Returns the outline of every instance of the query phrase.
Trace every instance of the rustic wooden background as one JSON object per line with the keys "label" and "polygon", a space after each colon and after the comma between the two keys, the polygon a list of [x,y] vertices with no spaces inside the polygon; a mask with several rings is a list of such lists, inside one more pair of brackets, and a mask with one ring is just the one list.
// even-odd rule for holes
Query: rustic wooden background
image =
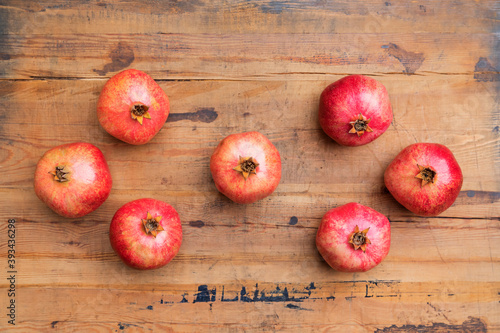
{"label": "rustic wooden background", "polygon": [[[175,0],[157,1],[42,1],[0,0],[0,261],[0,329],[10,332],[71,331],[119,332],[159,330],[177,332],[232,331],[343,332],[500,332],[500,100],[500,1],[439,0],[405,1],[280,1]],[[32,186],[35,165],[42,154],[54,145],[83,140],[97,145],[106,155],[115,183],[110,197],[98,210],[81,219],[69,220],[59,217],[37,199]],[[414,142],[436,142],[449,146],[465,173],[463,189],[454,205],[437,218],[419,218],[398,205],[382,184],[385,167],[402,148]],[[321,132],[317,114],[319,95],[326,85],[348,74],[366,74],[381,81],[389,90],[395,118],[387,132],[373,143],[359,148],[340,147]],[[113,253],[108,238],[108,226],[115,211],[127,201],[148,196],[168,202],[178,210],[183,223],[184,241],[177,257],[165,268],[147,272],[131,270]],[[391,252],[381,265],[364,274],[338,273],[329,268],[315,249],[314,237],[321,218],[328,209],[353,201],[368,205],[388,216],[392,226]],[[134,147],[114,139],[101,128],[96,117],[96,100],[107,78],[126,68],[138,68],[154,77],[170,97],[172,113],[161,132],[147,145]],[[228,134],[256,129],[269,137],[282,154],[283,180],[273,195],[253,205],[236,205],[217,192],[209,173],[209,159],[216,144]],[[8,323],[7,219],[16,219],[16,326]]]}

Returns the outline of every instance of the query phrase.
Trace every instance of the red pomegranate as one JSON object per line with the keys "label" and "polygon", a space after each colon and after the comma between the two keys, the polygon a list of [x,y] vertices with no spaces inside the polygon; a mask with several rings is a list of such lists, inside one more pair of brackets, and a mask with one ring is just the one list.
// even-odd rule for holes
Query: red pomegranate
{"label": "red pomegranate", "polygon": [[386,131],[393,119],[393,115],[390,101],[386,88],[379,82],[372,78],[361,75],[352,75],[343,78],[331,84],[325,88],[320,97],[319,114],[320,124],[326,134],[338,143],[347,146],[358,146],[366,144],[374,140]]}
{"label": "red pomegranate", "polygon": [[450,207],[456,199],[462,187],[463,177],[461,169],[451,151],[445,145],[430,143],[415,143],[402,150],[389,165],[386,170],[384,176],[385,185],[397,201],[413,213],[422,216],[437,216]]}
{"label": "red pomegranate", "polygon": [[324,259],[330,266],[336,270],[344,272],[362,272],[367,271],[378,265],[387,255],[389,251],[391,237],[390,222],[385,216],[371,208],[357,203],[349,203],[344,205],[330,210],[324,215],[317,232],[316,239],[316,245],[320,253]]}
{"label": "red pomegranate", "polygon": [[144,144],[150,141],[160,130],[167,119],[170,107],[168,97],[158,84],[148,75],[141,71],[133,69],[128,69],[115,75],[108,80],[100,94],[97,106],[97,113],[99,121],[103,128],[111,135],[129,144],[138,145]]}
{"label": "red pomegranate", "polygon": [[37,163],[34,179],[34,187],[36,195],[55,212],[65,217],[72,218],[82,217],[96,210],[109,196],[112,185],[112,178],[105,157],[99,149],[90,143],[78,142],[55,147],[46,152]]}
{"label": "red pomegranate", "polygon": [[144,198],[129,202],[118,209],[112,219],[110,227],[110,241],[113,249],[126,264],[134,268],[142,270],[155,269],[166,265],[175,257],[179,250],[182,242],[182,228],[179,216],[174,208],[168,204],[158,200],[148,198]]}
{"label": "red pomegranate", "polygon": [[223,194],[236,203],[246,204],[255,202],[269,196],[277,187],[281,178],[281,161],[279,152],[271,142],[262,134],[258,132],[247,132],[243,133],[230,135],[223,139],[216,148],[210,160],[210,169],[217,189]]}

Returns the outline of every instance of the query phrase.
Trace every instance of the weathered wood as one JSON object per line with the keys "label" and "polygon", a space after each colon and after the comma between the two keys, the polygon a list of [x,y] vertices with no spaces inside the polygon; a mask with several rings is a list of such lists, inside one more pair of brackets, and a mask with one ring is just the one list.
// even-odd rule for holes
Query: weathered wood
{"label": "weathered wood", "polygon": [[[466,33],[442,34],[437,37],[435,33],[403,33],[287,34],[205,34],[138,34],[120,35],[116,34],[8,35],[3,37],[3,53],[6,69],[0,78],[92,78],[108,76],[129,66],[146,71],[156,79],[170,79],[253,80],[285,77],[316,80],[326,75],[365,74],[415,74],[428,75],[434,73],[471,75],[475,72],[499,73],[490,62],[498,61],[497,55],[491,53],[491,46],[496,40],[495,35],[484,33]],[[475,68],[483,61],[489,63],[493,68]],[[439,48],[431,47],[439,44]]]}
{"label": "weathered wood", "polygon": [[[63,331],[269,332],[500,332],[500,227],[499,80],[498,1],[425,1],[408,3],[389,1],[107,1],[0,1],[0,171],[0,260],[4,267],[0,277],[0,331],[38,332]],[[82,218],[67,220],[56,215],[35,196],[32,182],[37,159],[52,146],[75,141],[88,141],[98,146],[106,156],[114,181],[111,196],[98,210]],[[464,186],[455,204],[437,218],[417,217],[398,204],[383,186],[383,171],[399,150],[414,142],[438,142],[450,147],[464,172]],[[327,84],[354,72],[369,75],[381,81],[389,90],[395,118],[387,132],[371,144],[353,149],[337,145],[318,127],[318,97]],[[144,272],[127,268],[110,248],[108,229],[113,214],[125,202],[142,197],[153,197],[171,203],[181,215],[184,237],[180,252],[167,267]],[[333,271],[320,257],[313,241],[321,218],[329,208],[354,201],[369,205],[391,220],[392,235],[390,255],[376,268],[360,275]],[[114,139],[100,127],[95,112],[99,93],[108,78],[127,67],[144,70],[155,78],[171,99],[171,115],[159,134],[147,146],[131,146]],[[251,205],[236,205],[215,190],[208,166],[215,145],[228,134],[254,130],[262,131],[276,145],[282,157],[283,175],[277,190],[270,197]],[[16,273],[8,272],[8,219],[16,219]],[[7,323],[10,300],[16,300],[16,327]],[[15,275],[15,297],[9,295],[11,273]]]}
{"label": "weathered wood", "polygon": [[[411,77],[405,82],[401,79],[388,77],[379,78],[390,90],[395,117],[393,124],[381,138],[367,146],[356,148],[356,154],[350,154],[351,149],[337,145],[326,136],[318,126],[317,109],[319,94],[330,81],[306,82],[301,81],[229,82],[160,82],[172,101],[172,114],[162,130],[149,145],[141,147],[128,146],[109,136],[100,126],[95,115],[97,97],[105,81],[70,80],[66,81],[4,82],[0,84],[0,105],[6,109],[12,104],[16,105],[16,113],[5,113],[0,137],[5,143],[1,149],[3,165],[8,166],[3,185],[31,187],[31,173],[26,177],[26,168],[33,169],[39,157],[53,145],[81,140],[94,143],[103,150],[110,164],[113,176],[122,180],[113,187],[119,189],[134,189],[139,182],[149,189],[162,190],[171,185],[177,185],[179,189],[187,185],[210,186],[211,179],[207,165],[213,149],[222,138],[236,131],[260,130],[276,144],[284,159],[282,185],[301,184],[294,189],[300,191],[332,184],[346,184],[373,187],[382,190],[383,186],[373,180],[380,178],[387,165],[401,149],[414,142],[438,142],[450,146],[465,173],[464,190],[498,192],[499,156],[493,153],[498,142],[498,133],[492,117],[495,113],[495,83],[483,82],[457,77]],[[176,165],[180,168],[150,168],[147,173],[130,173],[131,169],[140,169],[144,161],[167,166]],[[368,164],[369,168],[354,170],[349,166]],[[127,168],[118,167],[126,161]],[[330,172],[332,163],[337,171]],[[350,190],[344,187],[340,191]]]}
{"label": "weathered wood", "polygon": [[[52,307],[36,307],[37,311],[29,316],[32,320],[21,321],[20,325],[33,329],[80,329],[93,328],[99,331],[165,329],[173,331],[189,332],[207,329],[227,332],[237,330],[259,331],[278,330],[298,332],[311,332],[326,331],[343,332],[347,331],[360,332],[381,330],[387,332],[398,327],[404,331],[416,326],[422,326],[421,332],[436,332],[430,328],[434,325],[442,326],[443,332],[475,332],[496,331],[500,327],[482,318],[496,316],[497,305],[492,301],[474,302],[485,295],[466,292],[473,297],[467,300],[458,298],[442,290],[443,285],[434,285],[429,296],[420,285],[399,285],[392,282],[378,282],[362,281],[360,282],[332,283],[323,287],[336,291],[334,296],[322,291],[323,286],[314,286],[312,290],[307,290],[311,285],[273,285],[251,286],[246,290],[224,291],[224,302],[221,298],[220,286],[187,286],[183,291],[183,286],[130,291],[111,288],[88,289],[82,288],[27,288],[26,292],[36,293],[51,301]],[[464,319],[460,316],[464,305],[470,308],[471,317]],[[405,289],[413,293],[399,298],[400,289]],[[284,288],[300,288],[284,296]],[[256,297],[252,293],[257,289],[264,292]],[[178,313],[189,313],[189,316],[179,316]],[[89,306],[93,308],[92,312],[88,311]],[[178,297],[169,297],[173,293]],[[403,324],[394,325],[395,321]]]}
{"label": "weathered wood", "polygon": [[350,33],[354,32],[365,33],[412,33],[416,32],[449,33],[472,33],[492,31],[497,27],[498,14],[496,0],[469,1],[465,0],[457,1],[452,0],[411,2],[381,1],[324,1],[318,0],[294,1],[247,1],[237,0],[233,1],[209,0],[181,1],[170,0],[162,1],[147,0],[139,2],[118,1],[108,2],[68,1],[64,0],[42,1],[4,0],[0,9],[11,34],[27,35],[33,33],[43,34],[47,32],[54,34],[108,33],[123,34],[148,33],[259,33]]}

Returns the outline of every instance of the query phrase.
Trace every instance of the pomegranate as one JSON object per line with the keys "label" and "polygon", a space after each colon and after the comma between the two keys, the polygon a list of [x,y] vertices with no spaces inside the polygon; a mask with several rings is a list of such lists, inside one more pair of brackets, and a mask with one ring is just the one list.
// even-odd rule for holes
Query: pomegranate
{"label": "pomegranate", "polygon": [[320,96],[319,115],[320,124],[326,134],[338,143],[347,146],[358,146],[366,144],[373,141],[386,131],[393,119],[393,115],[390,101],[386,88],[379,82],[372,78],[361,75],[351,75],[343,78],[327,86]]}
{"label": "pomegranate", "polygon": [[210,164],[211,173],[217,189],[223,194],[236,203],[246,204],[255,202],[269,196],[277,187],[281,178],[281,161],[279,152],[266,136],[258,132],[244,132],[246,133],[233,134],[226,137],[219,143],[211,157]]}
{"label": "pomegranate", "polygon": [[456,199],[462,187],[463,177],[461,169],[451,151],[445,145],[430,143],[415,143],[402,150],[389,165],[386,170],[384,176],[385,185],[397,201],[413,213],[422,216],[437,216],[450,207]]}
{"label": "pomegranate", "polygon": [[357,203],[349,203],[342,206],[329,210],[323,217],[317,232],[316,239],[316,245],[320,253],[324,259],[330,266],[336,270],[344,272],[362,272],[367,271],[378,265],[387,255],[389,251],[391,238],[390,223],[385,216],[371,208]]}
{"label": "pomegranate", "polygon": [[99,149],[90,143],[78,142],[76,143],[66,144],[55,147],[46,152],[37,163],[34,179],[34,187],[36,195],[55,212],[65,217],[72,218],[81,217],[94,211],[108,198],[112,185],[112,178],[105,157]]}
{"label": "pomegranate", "polygon": [[134,268],[142,270],[155,269],[164,266],[170,262],[178,252],[182,242],[182,228],[179,216],[175,209],[167,203],[157,200],[148,198],[144,198],[129,202],[119,208],[113,217],[110,226],[110,241],[113,249],[126,264]]}
{"label": "pomegranate", "polygon": [[108,80],[100,94],[97,106],[97,113],[99,122],[106,131],[113,136],[129,144],[138,145],[144,144],[150,141],[160,130],[167,119],[170,107],[168,97],[158,84],[148,75],[141,71],[133,69],[128,69],[115,75]]}

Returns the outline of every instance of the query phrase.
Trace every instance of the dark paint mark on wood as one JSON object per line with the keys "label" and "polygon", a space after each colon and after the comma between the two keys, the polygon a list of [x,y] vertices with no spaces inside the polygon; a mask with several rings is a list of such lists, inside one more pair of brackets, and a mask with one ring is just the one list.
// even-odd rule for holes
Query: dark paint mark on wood
{"label": "dark paint mark on wood", "polygon": [[369,298],[374,296],[373,295],[369,295],[368,290],[369,292],[369,288],[368,284],[366,285],[365,298]]}
{"label": "dark paint mark on wood", "polygon": [[72,240],[68,242],[64,242],[63,244],[68,245],[80,246],[81,244],[80,242],[74,241]]}
{"label": "dark paint mark on wood", "polygon": [[118,323],[118,326],[120,330],[124,330],[129,327],[130,327],[130,325],[125,323],[120,323],[122,322]]}
{"label": "dark paint mark on wood", "polygon": [[496,133],[499,133],[500,131],[500,126],[495,126],[492,131],[492,132]]}
{"label": "dark paint mark on wood", "polygon": [[[464,201],[459,203],[463,204],[479,204],[477,203],[491,204],[500,201],[500,192],[486,191],[481,191],[470,190],[466,191],[460,191],[458,198]],[[474,200],[470,200],[470,198],[474,198]]]}
{"label": "dark paint mark on wood", "polygon": [[129,329],[127,328],[134,327],[143,329],[142,328],[142,327],[138,325],[134,324],[124,323],[119,322],[118,325],[119,329],[122,330]]}
{"label": "dark paint mark on wood", "polygon": [[224,285],[222,288],[221,302],[233,302],[238,301],[238,295],[235,297],[231,299],[226,299],[224,296]]}
{"label": "dark paint mark on wood", "polygon": [[288,290],[286,287],[282,290],[278,284],[275,289],[266,293],[265,291],[260,291],[256,283],[254,294],[253,292],[253,297],[249,297],[245,287],[242,287],[240,294],[240,300],[243,302],[270,302],[268,303],[277,302],[301,302],[309,297],[293,297],[295,296],[290,297]]}
{"label": "dark paint mark on wood", "polygon": [[201,285],[199,286],[198,287],[198,293],[195,294],[196,299],[192,302],[194,303],[201,302],[213,302],[215,301],[216,293],[216,288],[209,290],[207,285]]}
{"label": "dark paint mark on wood", "polygon": [[244,288],[243,286],[240,292],[240,298],[242,302],[252,302],[253,300],[247,296],[246,296],[247,294],[245,286]]}
{"label": "dark paint mark on wood", "polygon": [[198,228],[202,228],[205,224],[203,221],[199,220],[195,221],[190,221],[189,224],[190,226]]}
{"label": "dark paint mark on wood", "polygon": [[59,321],[54,321],[52,322],[51,323],[51,327],[54,328],[55,328],[57,324]]}
{"label": "dark paint mark on wood", "polygon": [[105,64],[102,70],[94,69],[94,73],[95,72],[102,76],[106,75],[109,72],[113,72],[118,71],[124,69],[130,65],[134,61],[135,57],[134,52],[131,46],[124,42],[119,42],[117,46],[109,53],[109,58],[111,59],[111,63]]}
{"label": "dark paint mark on wood", "polygon": [[454,325],[441,323],[434,323],[431,325],[404,325],[400,327],[393,325],[392,326],[380,329],[378,329],[373,333],[399,333],[408,332],[431,333],[439,333],[443,332],[452,333],[464,333],[475,332],[473,333],[487,332],[487,327],[485,323],[479,318],[469,317],[469,319],[458,325]]}
{"label": "dark paint mark on wood", "polygon": [[389,55],[395,58],[400,61],[400,62],[405,68],[403,72],[409,75],[413,74],[419,69],[423,62],[425,58],[423,53],[419,53],[411,52],[405,50],[401,48],[397,45],[392,43],[387,44],[389,45],[384,45],[381,47],[386,49]]}
{"label": "dark paint mark on wood", "polygon": [[153,310],[153,306],[152,305],[148,305],[150,306],[147,306],[148,311],[149,310]]}
{"label": "dark paint mark on wood", "polygon": [[305,287],[305,289],[310,291],[311,290],[317,289],[314,284],[314,282],[312,282],[308,285],[310,286]]}
{"label": "dark paint mark on wood", "polygon": [[[164,301],[162,298],[160,301],[160,304],[172,304],[175,302],[169,301]],[[187,303],[187,300],[186,301]]]}
{"label": "dark paint mark on wood", "polygon": [[296,225],[298,222],[298,218],[296,216],[292,216],[289,221],[289,225]]}
{"label": "dark paint mark on wood", "polygon": [[307,309],[297,305],[289,303],[289,304],[286,305],[287,308],[297,310],[308,311],[312,311],[311,309]]}
{"label": "dark paint mark on wood", "polygon": [[182,113],[171,113],[168,118],[166,122],[174,122],[184,120],[189,120],[195,122],[211,123],[217,119],[218,115],[214,108],[200,108],[196,112]]}
{"label": "dark paint mark on wood", "polygon": [[[248,291],[246,287],[242,286],[240,291],[226,298],[225,286],[221,286],[222,290],[218,299],[217,294],[217,287],[210,288],[208,285],[199,285],[198,290],[194,295],[193,303],[201,302],[208,303],[213,303],[218,301],[225,302],[244,302],[248,303],[263,302],[267,303],[282,302],[303,302],[309,300],[335,300],[335,296],[321,297],[312,297],[312,291],[322,287],[316,285],[312,282],[301,288],[296,288],[293,284],[283,288],[278,283],[271,291],[268,287],[261,290],[258,283],[252,291]],[[398,294],[386,295],[369,295],[369,290],[373,292],[373,288],[382,285],[385,287],[390,287],[394,284],[399,283],[399,281],[393,280],[360,280],[358,281],[338,281],[337,284],[349,284],[353,285],[360,284],[364,284],[366,289],[365,297],[398,297]],[[180,303],[189,303],[186,297],[189,294],[184,294]],[[349,301],[358,296],[345,297]]]}
{"label": "dark paint mark on wood", "polygon": [[500,81],[500,72],[493,66],[490,63],[486,57],[480,57],[478,61],[475,66],[474,73],[474,79],[479,82],[487,82]]}

